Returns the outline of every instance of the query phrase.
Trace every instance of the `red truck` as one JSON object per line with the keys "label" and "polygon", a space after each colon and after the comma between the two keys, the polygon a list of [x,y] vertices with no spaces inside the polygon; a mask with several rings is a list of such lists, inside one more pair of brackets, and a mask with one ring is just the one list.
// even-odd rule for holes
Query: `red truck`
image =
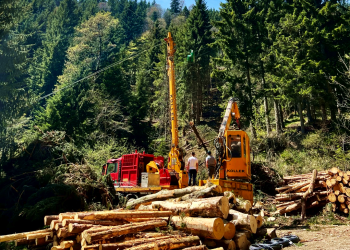
{"label": "red truck", "polygon": [[[102,168],[102,175],[106,175],[110,174],[112,180],[113,180],[116,191],[123,192],[156,192],[164,188],[168,189],[172,187],[171,183],[174,182],[174,175],[170,173],[168,169],[164,168],[164,157],[160,156],[154,156],[153,154],[139,153],[136,150],[135,153],[123,155],[122,157],[114,159],[109,159],[106,164]],[[150,171],[150,167],[146,167],[148,164],[157,167]]]}

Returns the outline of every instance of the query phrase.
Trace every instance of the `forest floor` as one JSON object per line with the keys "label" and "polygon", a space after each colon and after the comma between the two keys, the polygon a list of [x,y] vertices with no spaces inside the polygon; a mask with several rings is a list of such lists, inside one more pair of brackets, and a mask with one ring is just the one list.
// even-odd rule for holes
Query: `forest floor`
{"label": "forest floor", "polygon": [[321,250],[331,250],[350,249],[350,225],[315,225],[313,229],[307,229],[303,226],[299,227],[284,229],[277,231],[277,236],[280,237],[287,234],[291,234],[296,235],[300,238],[301,242],[295,246],[288,247],[289,250],[296,249]]}

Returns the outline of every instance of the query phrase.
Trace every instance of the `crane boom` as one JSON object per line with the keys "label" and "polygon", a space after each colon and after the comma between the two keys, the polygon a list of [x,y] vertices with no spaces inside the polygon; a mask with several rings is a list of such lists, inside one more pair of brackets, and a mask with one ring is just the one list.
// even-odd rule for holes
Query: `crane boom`
{"label": "crane boom", "polygon": [[177,147],[178,145],[178,130],[177,113],[176,96],[175,77],[174,56],[174,54],[176,50],[174,49],[175,43],[174,45],[173,39],[170,32],[168,32],[168,36],[165,40],[167,41],[167,64],[168,68],[169,86],[169,94],[171,117],[171,122],[172,142],[172,146]]}
{"label": "crane boom", "polygon": [[229,129],[232,118],[235,119],[236,119],[237,125],[239,126],[240,113],[239,112],[238,106],[234,98],[231,98],[228,103],[224,116],[224,117],[219,130],[219,134],[218,137],[220,137],[224,136],[225,132]]}

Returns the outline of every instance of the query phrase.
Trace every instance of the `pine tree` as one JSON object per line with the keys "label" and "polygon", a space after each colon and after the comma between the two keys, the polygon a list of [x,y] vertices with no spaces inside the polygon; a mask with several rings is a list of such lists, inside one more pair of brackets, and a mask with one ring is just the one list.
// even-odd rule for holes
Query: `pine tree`
{"label": "pine tree", "polygon": [[187,7],[188,6],[185,6],[182,11],[182,15],[186,17],[187,19],[190,13]]}
{"label": "pine tree", "polygon": [[42,71],[33,73],[38,74],[42,74],[41,78],[42,80],[42,91],[45,93],[51,92],[57,80],[57,77],[62,74],[65,58],[66,60],[66,50],[68,49],[75,27],[78,23],[79,19],[78,6],[76,0],[62,0],[58,8],[55,9],[49,17],[49,24],[43,44],[44,46],[42,54]]}
{"label": "pine tree", "polygon": [[171,0],[170,7],[170,11],[173,15],[177,15],[181,12],[180,5],[180,0]]}

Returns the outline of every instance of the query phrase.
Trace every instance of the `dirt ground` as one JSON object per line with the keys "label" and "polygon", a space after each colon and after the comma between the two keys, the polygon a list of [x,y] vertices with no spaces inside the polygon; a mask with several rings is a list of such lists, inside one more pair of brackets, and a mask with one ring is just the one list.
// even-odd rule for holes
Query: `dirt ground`
{"label": "dirt ground", "polygon": [[302,228],[282,229],[277,231],[277,236],[280,237],[287,234],[293,234],[298,236],[301,240],[302,246],[292,246],[285,249],[293,249],[324,250],[341,250],[350,249],[350,225],[338,225],[340,226],[332,225],[321,225],[319,226],[314,226],[313,230]]}

